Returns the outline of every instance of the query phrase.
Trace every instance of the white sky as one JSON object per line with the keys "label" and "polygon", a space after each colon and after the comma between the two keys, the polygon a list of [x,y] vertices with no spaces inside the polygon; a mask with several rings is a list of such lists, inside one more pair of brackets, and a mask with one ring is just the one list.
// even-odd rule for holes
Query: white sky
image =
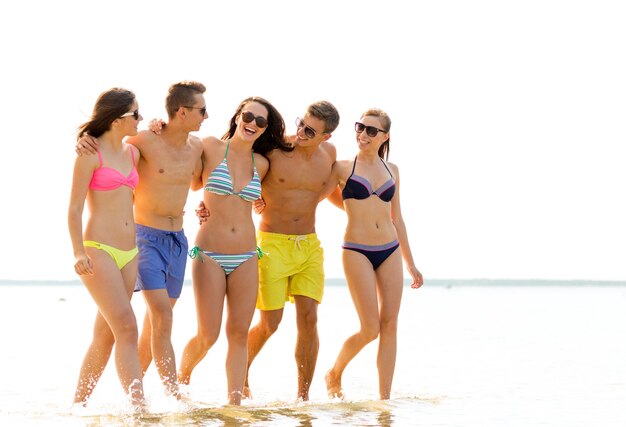
{"label": "white sky", "polygon": [[[403,211],[418,269],[428,278],[517,278],[626,280],[626,170],[624,166],[626,94],[626,3],[619,1],[372,1],[368,0],[268,1],[35,1],[3,2],[0,7],[1,79],[0,113],[5,150],[0,160],[2,238],[0,279],[66,280],[75,278],[66,218],[74,156],[74,131],[88,116],[99,92],[118,85],[136,92],[143,117],[165,117],[163,102],[169,84],[191,78],[206,83],[210,118],[197,135],[221,135],[238,102],[249,95],[260,95],[271,101],[283,114],[289,133],[295,130],[294,120],[313,100],[328,99],[338,107],[342,120],[332,139],[342,159],[356,155],[353,123],[365,109],[376,106],[387,111],[393,119],[390,160],[401,168]],[[344,213],[324,201],[318,212],[318,232],[325,248],[327,276],[342,277],[340,249],[345,223]],[[184,227],[191,242],[198,228],[192,213],[202,194],[191,193]]]}

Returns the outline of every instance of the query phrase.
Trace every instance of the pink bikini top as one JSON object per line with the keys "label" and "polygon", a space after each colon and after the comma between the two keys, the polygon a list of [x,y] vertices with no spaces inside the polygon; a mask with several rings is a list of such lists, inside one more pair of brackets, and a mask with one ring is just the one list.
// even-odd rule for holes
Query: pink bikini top
{"label": "pink bikini top", "polygon": [[130,148],[133,165],[133,167],[128,176],[125,176],[117,170],[109,167],[104,167],[100,151],[97,152],[99,159],[99,167],[93,173],[89,188],[98,191],[108,191],[116,189],[123,185],[127,186],[134,190],[138,183],[139,179],[135,163],[134,150]]}

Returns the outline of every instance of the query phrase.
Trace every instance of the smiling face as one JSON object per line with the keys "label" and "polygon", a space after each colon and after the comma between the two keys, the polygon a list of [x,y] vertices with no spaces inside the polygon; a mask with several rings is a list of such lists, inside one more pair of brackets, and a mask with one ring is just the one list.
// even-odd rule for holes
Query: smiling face
{"label": "smiling face", "polygon": [[[389,137],[389,132],[385,132],[384,129],[383,123],[380,117],[370,116],[364,116],[355,124],[356,138],[360,150],[372,150],[377,151],[380,147]],[[376,132],[374,136],[370,136],[375,132]]]}
{"label": "smiling face", "polygon": [[296,144],[300,146],[314,146],[318,145],[325,140],[328,139],[328,134],[324,131],[326,130],[325,121],[306,113],[303,117],[296,120],[297,131],[296,132]]}
{"label": "smiling face", "polygon": [[251,102],[243,106],[243,107],[237,118],[237,127],[236,134],[242,139],[253,142],[261,136],[265,131],[268,125],[268,111],[265,106],[257,102]]}

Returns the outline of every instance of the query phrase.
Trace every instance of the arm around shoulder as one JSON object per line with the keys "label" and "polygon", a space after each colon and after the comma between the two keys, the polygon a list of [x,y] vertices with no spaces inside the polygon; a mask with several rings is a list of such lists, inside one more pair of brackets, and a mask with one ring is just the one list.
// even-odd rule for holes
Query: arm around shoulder
{"label": "arm around shoulder", "polygon": [[204,160],[203,151],[203,143],[201,139],[197,137],[190,135],[189,137],[189,141],[197,155],[196,163],[192,174],[192,178],[190,184],[190,188],[192,191],[196,191],[202,188],[204,184],[202,180],[203,176]]}
{"label": "arm around shoulder", "polygon": [[336,161],[333,165],[329,181],[322,192],[321,199],[325,198],[336,207],[340,209],[345,210],[343,203],[342,188],[345,183],[346,166],[348,168],[348,162],[344,161]]}
{"label": "arm around shoulder", "polygon": [[269,160],[265,157],[263,155],[257,154],[254,157],[257,170],[257,172],[261,180],[263,180],[269,169]]}
{"label": "arm around shoulder", "polygon": [[135,136],[128,137],[125,142],[135,147],[140,151],[141,151],[143,145],[152,142],[157,135],[149,131],[143,130],[138,132]]}

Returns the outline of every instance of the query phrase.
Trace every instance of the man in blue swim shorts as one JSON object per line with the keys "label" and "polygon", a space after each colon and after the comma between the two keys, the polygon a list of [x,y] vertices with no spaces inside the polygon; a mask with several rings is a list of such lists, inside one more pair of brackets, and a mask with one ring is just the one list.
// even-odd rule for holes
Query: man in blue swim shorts
{"label": "man in blue swim shorts", "polygon": [[[139,183],[135,190],[134,208],[139,256],[136,291],[141,290],[146,302],[146,314],[143,328],[139,341],[139,354],[144,374],[154,357],[156,367],[168,394],[180,397],[177,379],[175,357],[171,341],[173,313],[172,309],[181,293],[186,263],[188,243],[183,231],[183,211],[191,185],[201,181],[202,169],[202,141],[188,133],[200,130],[201,123],[208,117],[204,98],[205,86],[198,82],[186,81],[171,85],[165,100],[168,120],[159,134],[149,131],[142,131],[127,141],[139,149],[140,157],[138,164]],[[79,149],[94,144],[93,140],[84,139],[79,142]],[[94,349],[95,353],[103,349]]]}

